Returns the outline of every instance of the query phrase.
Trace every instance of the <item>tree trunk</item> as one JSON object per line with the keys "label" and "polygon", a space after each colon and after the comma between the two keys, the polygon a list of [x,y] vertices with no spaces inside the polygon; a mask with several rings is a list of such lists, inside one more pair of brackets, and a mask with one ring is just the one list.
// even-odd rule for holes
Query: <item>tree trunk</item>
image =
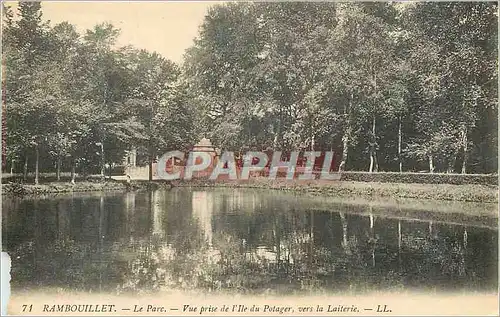
{"label": "tree trunk", "polygon": [[370,163],[369,172],[371,173],[373,170],[374,162],[373,157],[373,153],[371,149],[370,150]]}
{"label": "tree trunk", "polygon": [[313,131],[311,134],[311,149],[309,150],[314,151],[315,145],[315,136]]}
{"label": "tree trunk", "polygon": [[24,165],[23,175],[23,179],[26,183],[27,179],[28,165],[28,157],[26,153]]}
{"label": "tree trunk", "polygon": [[75,164],[76,164],[74,159],[72,159],[71,170],[71,184],[75,184],[75,179],[76,175],[75,170]]}
{"label": "tree trunk", "polygon": [[343,172],[345,170],[345,166],[348,158],[348,151],[351,132],[351,125],[349,112],[352,107],[353,94],[351,92],[351,99],[350,97],[348,106],[345,106],[344,111],[344,115],[346,119],[346,125],[344,130],[344,134],[342,138],[343,146],[341,162],[338,170],[339,172]]}
{"label": "tree trunk", "polygon": [[376,149],[376,119],[375,115],[373,115],[372,122],[372,138],[370,146],[370,165],[369,172],[377,172],[378,170],[378,165]]}
{"label": "tree trunk", "polygon": [[[376,110],[374,107],[373,111],[372,122],[372,134],[373,140],[372,138],[373,143],[372,144],[370,154],[371,155],[370,160],[370,172],[378,172],[377,151],[377,147],[376,126]],[[373,63],[372,65],[373,79],[375,98],[374,98],[376,101],[377,97],[377,74],[374,72],[373,67]]]}
{"label": "tree trunk", "polygon": [[152,152],[150,150],[149,161],[149,178],[148,176],[149,181],[152,181],[153,179],[153,167],[154,157]]}
{"label": "tree trunk", "polygon": [[108,173],[110,181],[112,178],[112,162],[109,162],[109,168]]}
{"label": "tree trunk", "polygon": [[348,156],[349,137],[350,133],[350,128],[347,128],[342,138],[343,144],[342,157],[341,162],[339,166],[339,172],[341,172],[345,170],[345,167]]}
{"label": "tree trunk", "polygon": [[379,164],[378,165],[377,150],[377,146],[376,127],[376,118],[374,114],[373,119],[373,126],[374,144],[374,149],[373,153],[374,161],[374,172],[378,172]]}
{"label": "tree trunk", "polygon": [[429,172],[431,173],[435,172],[434,171],[433,156],[431,155],[428,156],[429,164]]}
{"label": "tree trunk", "polygon": [[38,185],[39,183],[39,149],[38,145],[39,144],[35,145],[35,153],[36,157],[35,166],[35,184]]}
{"label": "tree trunk", "polygon": [[105,162],[103,141],[101,141],[101,175],[102,179],[105,179]]}
{"label": "tree trunk", "polygon": [[457,155],[455,152],[452,157],[448,159],[448,164],[447,173],[454,173],[455,167],[454,168],[456,161]]}
{"label": "tree trunk", "polygon": [[60,181],[61,169],[61,158],[59,155],[57,158],[57,172],[56,170],[57,181]]}
{"label": "tree trunk", "polygon": [[12,177],[14,168],[15,162],[15,160],[12,160],[11,163],[10,170],[10,174]]}
{"label": "tree trunk", "polygon": [[462,131],[462,144],[464,152],[464,158],[463,160],[461,173],[464,174],[466,173],[466,169],[468,158],[468,144],[467,133],[467,129],[465,126]]}
{"label": "tree trunk", "polygon": [[399,116],[398,136],[398,150],[399,168],[399,172],[402,173],[402,154],[401,156],[402,150],[402,129],[401,116]]}
{"label": "tree trunk", "polygon": [[[281,125],[281,119],[280,120],[279,118],[278,123],[277,129],[273,142],[273,150],[277,150],[280,143]],[[281,118],[281,109],[280,111],[280,118]]]}

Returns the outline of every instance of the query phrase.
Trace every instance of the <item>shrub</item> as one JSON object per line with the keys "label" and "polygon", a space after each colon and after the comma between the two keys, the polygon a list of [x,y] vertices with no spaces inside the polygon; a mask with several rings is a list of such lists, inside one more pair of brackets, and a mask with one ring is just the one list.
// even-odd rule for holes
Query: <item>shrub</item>
{"label": "shrub", "polygon": [[462,185],[466,184],[489,185],[498,185],[498,175],[474,174],[456,174],[426,173],[408,173],[386,172],[373,173],[363,172],[343,172],[341,176],[342,181],[372,182],[389,183],[410,183],[433,184],[447,184]]}

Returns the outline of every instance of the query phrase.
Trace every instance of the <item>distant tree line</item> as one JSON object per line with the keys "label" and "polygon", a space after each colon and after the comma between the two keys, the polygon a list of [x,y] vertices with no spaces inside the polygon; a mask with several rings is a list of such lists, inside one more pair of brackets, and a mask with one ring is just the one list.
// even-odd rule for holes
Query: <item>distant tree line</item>
{"label": "distant tree line", "polygon": [[115,47],[119,30],[104,22],[80,35],[68,21],[51,26],[43,20],[40,2],[19,2],[17,15],[6,6],[2,28],[5,100],[7,104],[7,167],[19,172],[50,170],[95,173],[106,164],[121,163],[126,150],[137,148],[142,162],[151,164],[163,151],[187,148],[202,137],[206,137],[223,150],[241,151],[245,149],[304,150],[332,150],[338,153],[338,170],[492,173],[497,171],[497,4],[493,2],[397,3],[230,3],[214,5],[207,13],[193,46],[187,50],[183,64],[177,65],[155,53],[128,47]]}

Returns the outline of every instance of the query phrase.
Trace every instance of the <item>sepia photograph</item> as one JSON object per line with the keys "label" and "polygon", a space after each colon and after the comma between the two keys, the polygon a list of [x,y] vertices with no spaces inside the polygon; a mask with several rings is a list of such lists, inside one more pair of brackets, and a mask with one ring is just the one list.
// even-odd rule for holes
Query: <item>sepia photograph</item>
{"label": "sepia photograph", "polygon": [[2,154],[1,185],[2,315],[271,316],[391,315],[410,316],[499,316],[498,91],[498,2],[348,1],[3,1],[1,10]]}

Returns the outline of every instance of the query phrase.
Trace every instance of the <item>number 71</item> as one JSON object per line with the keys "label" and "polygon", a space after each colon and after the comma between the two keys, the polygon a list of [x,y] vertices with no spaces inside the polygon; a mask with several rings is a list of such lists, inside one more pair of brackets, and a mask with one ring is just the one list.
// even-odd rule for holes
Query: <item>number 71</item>
{"label": "number 71", "polygon": [[23,309],[21,310],[24,312],[28,311],[29,312],[33,311],[32,310],[32,305],[22,305]]}

